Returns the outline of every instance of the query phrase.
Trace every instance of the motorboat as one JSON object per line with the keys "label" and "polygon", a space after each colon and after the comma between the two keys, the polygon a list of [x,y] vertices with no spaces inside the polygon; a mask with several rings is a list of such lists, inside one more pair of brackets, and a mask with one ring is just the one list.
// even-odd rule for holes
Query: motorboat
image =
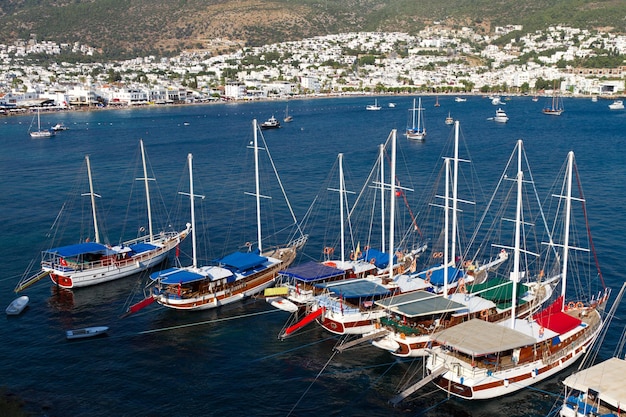
{"label": "motorboat", "polygon": [[496,111],[495,117],[492,119],[496,122],[502,123],[506,123],[509,119],[505,111],[500,108],[499,107]]}
{"label": "motorboat", "polygon": [[262,123],[261,122],[260,128],[264,130],[269,129],[273,129],[280,128],[280,122],[276,119],[274,115],[272,115],[269,119]]}
{"label": "motorboat", "polygon": [[609,109],[614,110],[620,110],[624,109],[624,105],[622,100],[615,100],[614,102],[608,105]]}
{"label": "motorboat", "polygon": [[61,122],[59,123],[58,123],[52,127],[52,130],[56,132],[58,131],[62,131],[69,130],[69,127],[68,127]]}

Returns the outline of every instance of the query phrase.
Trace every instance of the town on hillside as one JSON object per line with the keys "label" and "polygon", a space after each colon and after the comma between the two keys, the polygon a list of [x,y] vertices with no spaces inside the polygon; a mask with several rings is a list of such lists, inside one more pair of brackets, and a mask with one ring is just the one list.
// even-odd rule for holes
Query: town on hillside
{"label": "town on hillside", "polygon": [[[229,54],[215,55],[211,49],[187,51],[175,57],[161,58],[150,56],[115,62],[81,63],[59,62],[56,58],[68,53],[95,57],[94,48],[79,44],[58,44],[33,38],[8,45],[0,44],[0,113],[26,112],[29,108],[68,109],[82,107],[128,106],[176,103],[193,103],[223,100],[250,100],[321,95],[406,93],[523,94],[552,94],[555,88],[560,95],[617,97],[624,94],[626,67],[625,61],[602,59],[626,56],[626,36],[613,33],[594,32],[570,27],[556,26],[501,42],[502,37],[521,28],[517,26],[498,27],[489,35],[478,34],[470,28],[452,29],[434,24],[415,36],[402,33],[344,33],[257,47],[241,47]],[[610,62],[605,68],[576,66],[584,59],[595,59],[597,63]],[[45,64],[33,58],[42,56],[49,57]]]}

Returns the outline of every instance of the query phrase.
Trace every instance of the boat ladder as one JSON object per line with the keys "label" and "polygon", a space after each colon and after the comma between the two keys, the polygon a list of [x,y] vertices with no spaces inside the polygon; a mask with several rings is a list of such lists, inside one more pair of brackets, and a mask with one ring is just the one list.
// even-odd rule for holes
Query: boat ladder
{"label": "boat ladder", "polygon": [[379,331],[371,334],[369,334],[348,342],[339,344],[339,345],[334,347],[334,350],[340,353],[352,347],[370,340],[381,338],[385,336],[391,332],[385,329]]}
{"label": "boat ladder", "polygon": [[50,274],[50,271],[46,271],[42,270],[27,278],[20,280],[20,281],[17,285],[14,290],[15,293],[19,292],[35,283],[44,278]]}
{"label": "boat ladder", "polygon": [[390,403],[395,406],[401,402],[410,395],[433,380],[440,375],[447,371],[446,367],[442,365],[434,370],[427,376],[420,380],[403,391],[391,399]]}

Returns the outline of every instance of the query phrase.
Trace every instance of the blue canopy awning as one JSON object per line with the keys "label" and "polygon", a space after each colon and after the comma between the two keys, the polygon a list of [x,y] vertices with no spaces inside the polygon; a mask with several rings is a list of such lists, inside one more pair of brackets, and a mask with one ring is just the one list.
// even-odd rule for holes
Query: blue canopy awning
{"label": "blue canopy awning", "polygon": [[281,274],[300,281],[309,282],[319,281],[341,276],[345,274],[343,270],[331,267],[319,262],[310,261],[287,269],[280,272]]}
{"label": "blue canopy awning", "polygon": [[184,284],[206,279],[206,277],[200,274],[183,269],[177,268],[168,268],[168,269],[152,273],[150,277],[153,281],[160,280],[161,283],[170,285],[175,284]]}
{"label": "blue canopy awning", "polygon": [[[436,268],[421,272],[416,275],[420,278],[426,279],[428,272],[430,272],[430,281],[432,285],[439,286],[444,286],[444,274],[445,268],[441,267],[442,268]],[[465,276],[463,271],[452,266],[447,267],[448,271],[448,284],[454,283],[461,278]]]}
{"label": "blue canopy awning", "polygon": [[150,251],[156,249],[156,246],[152,244],[148,243],[138,243],[136,244],[129,245],[129,246],[133,252],[137,253],[141,253]]}
{"label": "blue canopy awning", "polygon": [[216,260],[217,263],[226,267],[239,271],[244,271],[263,265],[267,261],[266,257],[262,256],[255,252],[235,252],[230,254]]}
{"label": "blue canopy awning", "polygon": [[59,247],[46,250],[43,254],[50,254],[59,256],[64,257],[72,257],[88,253],[96,253],[106,255],[117,253],[114,251],[112,251],[102,244],[94,242],[86,242],[77,244]]}
{"label": "blue canopy awning", "polygon": [[370,298],[391,295],[392,291],[381,285],[371,281],[363,279],[351,279],[344,281],[315,284],[316,287],[326,289],[335,294],[340,295],[345,298]]}
{"label": "blue canopy awning", "polygon": [[[390,258],[388,254],[383,252],[376,249],[366,249],[359,258],[369,262],[375,264],[377,268],[383,269],[389,266],[389,260]],[[394,264],[397,260],[395,254],[392,261]]]}

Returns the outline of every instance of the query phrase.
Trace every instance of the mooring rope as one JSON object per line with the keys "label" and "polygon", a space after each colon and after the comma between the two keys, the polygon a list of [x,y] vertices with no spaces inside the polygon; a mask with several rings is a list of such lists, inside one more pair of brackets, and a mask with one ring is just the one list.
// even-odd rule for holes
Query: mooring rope
{"label": "mooring rope", "polygon": [[289,417],[305,396],[311,388],[313,385],[319,378],[337,353],[338,352],[334,351],[328,360],[319,372],[311,383],[303,393],[298,400],[294,405],[287,415],[287,417]]}

